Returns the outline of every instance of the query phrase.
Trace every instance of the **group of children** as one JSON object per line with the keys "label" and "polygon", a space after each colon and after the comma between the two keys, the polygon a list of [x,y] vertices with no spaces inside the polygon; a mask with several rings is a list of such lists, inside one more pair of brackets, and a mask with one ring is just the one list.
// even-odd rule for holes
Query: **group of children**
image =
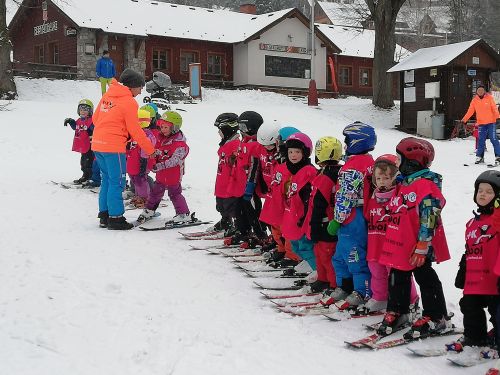
{"label": "group of children", "polygon": [[[260,246],[268,255],[268,263],[290,275],[318,275],[309,285],[312,292],[323,292],[325,305],[335,304],[356,314],[369,314],[386,310],[378,334],[387,335],[402,325],[410,323],[411,327],[404,337],[411,339],[442,333],[452,329],[441,282],[431,263],[451,259],[440,214],[446,202],[441,190],[443,177],[429,169],[434,158],[434,147],[426,140],[408,137],[398,143],[395,154],[384,154],[375,159],[369,153],[375,149],[377,139],[374,128],[361,122],[354,122],[343,129],[344,143],[332,136],[321,137],[314,145],[306,134],[291,126],[280,127],[276,122],[265,122],[258,112],[246,111],[241,114],[223,113],[214,120],[220,136],[215,187],[216,207],[222,219],[209,230],[224,231],[225,245],[241,244],[242,248]],[[479,207],[465,227],[465,248],[455,285],[465,290],[460,305],[464,318],[464,336],[452,346],[459,350],[466,345],[485,345],[498,343],[500,264],[498,255],[500,248],[500,171],[488,170],[477,177],[474,188],[474,201]],[[153,216],[166,190],[175,208],[174,222],[188,221],[190,212],[182,192],[181,182],[189,149],[181,129],[183,119],[178,112],[168,111],[160,115],[152,103],[139,108],[138,120],[147,136],[155,146],[153,157],[148,158],[131,139],[127,152],[127,170],[136,193],[134,204],[144,208],[138,219],[145,221]],[[94,180],[92,166],[94,159],[89,147],[92,134],[92,103],[84,98],[78,105],[79,120],[65,119],[75,131],[73,150],[81,153],[82,182]],[[494,329],[493,339],[488,336],[484,307],[488,309]],[[150,171],[156,173],[156,181],[151,185],[147,179]],[[417,314],[420,299],[424,310]],[[318,170],[311,162],[313,154]],[[414,283],[419,284],[420,298]]]}
{"label": "group of children", "polygon": [[[189,152],[185,137],[180,129],[182,125],[182,116],[176,111],[167,111],[159,115],[157,106],[153,103],[149,103],[138,109],[138,121],[146,136],[156,148],[152,158],[147,156],[132,138],[127,144],[126,161],[126,171],[129,176],[131,187],[135,194],[130,203],[137,208],[144,208],[137,221],[143,222],[153,217],[166,191],[173,204],[176,214],[171,220],[178,223],[190,220],[190,212],[185,198],[182,193],[182,187],[181,183],[184,172],[184,161]],[[80,117],[76,121],[68,117],[64,122],[65,127],[68,123],[75,132],[72,151],[81,153],[81,168],[84,176],[74,181],[75,184],[81,184],[85,187],[96,187],[100,185],[100,176],[98,164],[91,149],[91,141],[94,126],[92,122],[93,103],[87,99],[82,99],[78,105],[78,113]],[[156,176],[154,183],[149,176],[149,172],[154,172]],[[101,227],[106,225],[105,220],[101,220]]]}
{"label": "group of children", "polygon": [[[377,139],[374,128],[359,121],[344,127],[344,156],[341,141],[331,136],[321,137],[314,145],[307,135],[292,127],[279,127],[275,122],[264,122],[256,112],[245,112],[239,116],[233,113],[223,113],[214,121],[221,138],[218,153],[219,159],[215,186],[216,206],[222,218],[211,230],[225,230],[225,244],[242,243],[242,248],[259,244],[268,254],[268,263],[290,275],[317,274],[317,279],[308,285],[313,292],[323,292],[322,303],[349,310],[355,314],[369,314],[386,311],[377,333],[387,335],[403,325],[410,324],[411,328],[403,336],[409,340],[447,332],[452,329],[441,282],[431,263],[449,260],[450,256],[441,217],[446,201],[442,193],[442,176],[429,169],[434,159],[434,148],[428,141],[412,137],[403,138],[397,146],[394,154],[384,154],[375,159],[369,153],[375,149]],[[492,210],[500,204],[500,171],[488,170],[476,179],[474,199],[479,209],[466,227],[466,250],[461,262],[459,274],[464,294],[460,304],[464,319],[464,336],[452,345],[455,351],[466,345],[495,345],[498,341],[497,321],[500,317],[498,285],[500,270],[499,252],[500,248],[500,209]],[[493,338],[487,334],[485,307],[489,309],[494,330]],[[266,236],[266,226],[272,234],[272,242]],[[319,169],[310,162],[312,154]],[[417,292],[415,282],[419,285],[420,297]],[[418,307],[421,300],[423,311]]]}

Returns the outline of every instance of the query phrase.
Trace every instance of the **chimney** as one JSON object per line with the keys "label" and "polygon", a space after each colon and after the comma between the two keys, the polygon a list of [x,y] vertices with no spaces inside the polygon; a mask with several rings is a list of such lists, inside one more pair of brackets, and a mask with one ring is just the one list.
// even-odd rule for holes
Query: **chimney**
{"label": "chimney", "polygon": [[256,14],[256,6],[255,1],[251,0],[242,0],[240,3],[240,5],[239,12],[242,13],[252,14]]}

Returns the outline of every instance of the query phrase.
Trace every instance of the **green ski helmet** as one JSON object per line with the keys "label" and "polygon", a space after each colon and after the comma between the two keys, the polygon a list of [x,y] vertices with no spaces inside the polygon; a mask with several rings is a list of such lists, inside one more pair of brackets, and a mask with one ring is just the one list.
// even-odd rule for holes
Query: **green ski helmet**
{"label": "green ski helmet", "polygon": [[167,111],[162,114],[161,119],[172,124],[172,130],[171,128],[172,133],[177,133],[180,129],[182,125],[182,117],[178,112],[172,111]]}
{"label": "green ski helmet", "polygon": [[79,117],[80,113],[80,108],[83,108],[88,110],[89,112],[89,116],[92,116],[93,114],[94,105],[93,104],[89,99],[83,99],[79,101],[77,109],[77,114]]}

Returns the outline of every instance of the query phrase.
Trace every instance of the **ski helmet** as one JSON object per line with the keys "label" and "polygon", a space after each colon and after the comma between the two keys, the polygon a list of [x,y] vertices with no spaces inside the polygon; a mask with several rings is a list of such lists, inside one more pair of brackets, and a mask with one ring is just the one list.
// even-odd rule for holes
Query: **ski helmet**
{"label": "ski helmet", "polygon": [[401,156],[401,165],[407,161],[413,161],[418,164],[421,168],[420,169],[428,168],[432,163],[435,154],[434,149],[431,143],[423,139],[412,137],[407,137],[400,141],[396,148],[397,153]]}
{"label": "ski helmet", "polygon": [[375,129],[371,126],[361,122],[357,121],[345,127],[343,131],[343,135],[345,136],[346,154],[350,155],[354,155],[366,153],[374,149],[377,141],[377,137],[375,133]]}
{"label": "ski helmet", "polygon": [[288,126],[284,127],[282,127],[279,131],[279,139],[284,142],[285,141],[287,140],[290,135],[300,132],[299,130],[294,127]]}
{"label": "ski helmet", "polygon": [[[474,196],[473,198],[475,203],[477,204],[476,198],[480,182],[481,183],[486,183],[490,184],[493,189],[495,193],[495,198],[500,198],[500,171],[494,170],[487,170],[479,175],[475,181],[474,188],[475,188],[474,192]],[[495,199],[493,199],[491,205],[493,205]]]}
{"label": "ski helmet", "polygon": [[328,161],[339,161],[342,156],[342,145],[340,141],[336,138],[330,136],[326,136],[320,138],[315,145],[315,160],[317,164]]}
{"label": "ski helmet", "polygon": [[374,165],[376,168],[377,164],[379,164],[384,163],[395,166],[397,169],[400,163],[398,156],[391,154],[384,154],[380,156],[375,160]]}
{"label": "ski helmet", "polygon": [[259,113],[252,111],[244,111],[238,118],[239,128],[241,132],[246,134],[252,136],[256,135],[258,130],[263,123],[263,118]]}
{"label": "ski helmet", "polygon": [[77,111],[78,117],[80,114],[80,110],[81,108],[85,109],[89,112],[89,116],[92,116],[94,107],[92,101],[91,101],[88,99],[81,99],[78,104]]}
{"label": "ski helmet", "polygon": [[158,107],[153,103],[149,103],[139,108],[145,110],[147,110],[149,113],[150,111],[151,118],[155,118],[158,112]]}
{"label": "ski helmet", "polygon": [[[161,119],[162,120],[171,123],[171,132],[173,133],[177,133],[180,129],[182,125],[182,119],[181,115],[177,112],[173,111],[167,111],[162,114]],[[159,121],[157,126],[161,126],[162,122]]]}
{"label": "ski helmet", "polygon": [[261,127],[257,130],[257,140],[261,145],[266,146],[275,145],[279,135],[280,125],[275,121],[263,123]]}
{"label": "ski helmet", "polygon": [[302,150],[304,154],[304,158],[309,158],[311,154],[313,147],[311,139],[307,135],[303,133],[298,132],[290,135],[286,141],[286,148],[298,148]]}
{"label": "ski helmet", "polygon": [[224,138],[229,138],[238,132],[239,128],[238,119],[238,115],[234,113],[222,113],[215,119],[214,126],[218,128],[222,133]]}
{"label": "ski helmet", "polygon": [[151,118],[151,112],[145,109],[139,109],[138,112],[138,117],[141,128],[146,128],[150,126]]}

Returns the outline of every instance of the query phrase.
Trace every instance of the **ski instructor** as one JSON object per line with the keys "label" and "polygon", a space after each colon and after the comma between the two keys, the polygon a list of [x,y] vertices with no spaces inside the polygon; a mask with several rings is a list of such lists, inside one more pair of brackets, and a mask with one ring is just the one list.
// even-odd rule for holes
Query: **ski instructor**
{"label": "ski instructor", "polygon": [[97,106],[92,119],[95,127],[92,142],[92,149],[101,170],[102,177],[101,188],[99,194],[99,211],[100,227],[116,230],[125,230],[133,228],[133,224],[127,222],[123,216],[124,212],[124,206],[122,198],[122,193],[125,187],[126,163],[126,143],[132,137],[146,154],[151,155],[155,151],[154,147],[140,127],[138,119],[138,104],[134,98],[140,93],[145,83],[143,76],[131,69],[125,69],[119,78],[119,82],[113,78],[109,89],[104,95]]}
{"label": "ski instructor", "polygon": [[495,165],[500,165],[500,143],[496,134],[496,123],[500,117],[499,112],[494,100],[493,96],[486,92],[484,85],[479,85],[476,90],[476,94],[471,102],[467,112],[461,121],[465,124],[475,112],[476,118],[476,123],[478,127],[478,139],[475,164],[480,164],[484,163],[484,155],[486,144],[486,139],[489,138],[493,146],[495,155]]}

